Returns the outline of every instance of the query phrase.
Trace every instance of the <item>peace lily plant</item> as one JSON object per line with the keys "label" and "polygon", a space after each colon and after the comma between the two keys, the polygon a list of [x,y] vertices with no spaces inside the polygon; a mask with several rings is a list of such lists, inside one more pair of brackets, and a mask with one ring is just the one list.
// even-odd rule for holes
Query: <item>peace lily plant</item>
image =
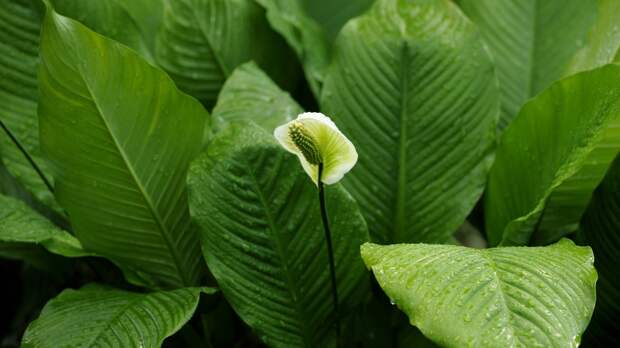
{"label": "peace lily plant", "polygon": [[0,341],[3,347],[46,348],[97,346],[140,347],[368,348],[381,347],[618,347],[620,317],[620,218],[620,0],[0,0],[0,279],[4,285],[0,308]]}
{"label": "peace lily plant", "polygon": [[338,297],[334,255],[324,192],[324,185],[334,184],[341,180],[345,174],[351,170],[357,161],[358,155],[354,146],[338,128],[330,118],[321,113],[308,112],[300,114],[297,118],[278,127],[274,131],[274,136],[285,149],[297,156],[305,172],[318,187],[320,209],[328,253],[330,273],[336,321],[337,341],[340,345],[340,336],[339,301]]}

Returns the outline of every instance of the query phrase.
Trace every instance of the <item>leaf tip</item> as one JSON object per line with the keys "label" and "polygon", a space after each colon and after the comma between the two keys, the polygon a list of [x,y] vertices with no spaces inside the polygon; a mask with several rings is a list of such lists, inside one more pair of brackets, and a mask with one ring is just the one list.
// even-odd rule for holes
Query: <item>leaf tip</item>
{"label": "leaf tip", "polygon": [[53,4],[51,0],[41,0],[45,8],[45,15],[47,15],[51,13],[55,13],[55,10]]}
{"label": "leaf tip", "polygon": [[207,295],[212,295],[218,292],[219,292],[219,290],[218,288],[210,287],[202,287],[201,290],[201,292]]}
{"label": "leaf tip", "polygon": [[378,256],[376,252],[380,246],[380,245],[368,242],[366,242],[360,246],[360,252],[363,260],[366,266],[369,270],[376,264],[378,263]]}

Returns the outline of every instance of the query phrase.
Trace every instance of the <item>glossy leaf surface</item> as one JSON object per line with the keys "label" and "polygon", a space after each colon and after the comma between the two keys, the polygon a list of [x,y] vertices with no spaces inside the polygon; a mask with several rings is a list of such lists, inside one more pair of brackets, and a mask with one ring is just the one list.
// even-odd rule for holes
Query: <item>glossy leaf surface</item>
{"label": "glossy leaf surface", "polygon": [[68,289],[47,303],[43,309],[39,318],[30,324],[23,338],[22,347],[26,348],[63,347],[160,347],[164,339],[179,330],[192,316],[198,303],[200,293],[214,293],[213,289],[189,288],[143,294],[110,288],[94,284],[90,284],[78,290]]}
{"label": "glossy leaf surface", "polygon": [[565,239],[549,247],[512,247],[488,249],[475,249],[457,246],[416,244],[401,244],[385,246],[366,244],[362,247],[362,255],[367,266],[371,269],[382,288],[397,306],[409,316],[411,324],[416,326],[429,338],[444,347],[549,347],[553,346],[574,347],[578,345],[582,334],[587,326],[595,304],[597,275],[593,265],[594,259],[591,248],[575,246],[571,241]]}
{"label": "glossy leaf surface", "polygon": [[266,10],[266,15],[273,29],[283,36],[289,45],[297,55],[301,62],[305,72],[306,78],[315,97],[319,98],[325,71],[330,57],[330,48],[324,31],[305,11],[301,0],[257,0]]}
{"label": "glossy leaf surface", "polygon": [[480,27],[484,37],[494,57],[500,82],[502,101],[502,113],[498,127],[502,131],[516,116],[524,102],[537,94],[556,80],[578,72],[592,69],[617,60],[616,55],[620,46],[620,6],[617,0],[594,0],[574,1],[552,0],[545,1],[531,0],[520,1],[510,0],[459,0],[458,2],[465,13]]}
{"label": "glossy leaf surface", "polygon": [[334,41],[342,27],[351,19],[361,15],[370,8],[375,0],[298,0],[305,6],[306,10],[324,29],[330,41]]}
{"label": "glossy leaf surface", "polygon": [[264,9],[253,1],[241,0],[166,0],[162,27],[156,41],[156,55],[158,64],[166,70],[182,90],[199,99],[209,107],[213,105],[224,82],[237,66],[253,59],[279,82],[289,80],[294,74],[295,65],[291,63],[292,53],[288,50],[285,42],[270,27],[265,16]]}
{"label": "glossy leaf surface", "polygon": [[[334,314],[327,252],[320,217],[317,188],[302,170],[297,158],[280,148],[271,135],[253,124],[234,124],[223,131],[212,141],[205,153],[192,163],[189,180],[192,215],[200,226],[202,231],[204,256],[224,295],[238,314],[270,347],[325,347],[334,345]],[[345,316],[368,290],[368,278],[359,254],[359,246],[369,238],[366,225],[353,199],[340,186],[328,186],[326,191],[327,205],[333,240],[341,315]]]}
{"label": "glossy leaf surface", "polygon": [[[37,86],[38,51],[39,45],[40,19],[29,1],[19,0],[0,0],[0,58],[0,119],[42,170],[47,179],[52,181],[52,176],[39,150],[37,107],[38,92]],[[0,154],[3,162],[8,171],[28,190],[40,201],[60,211],[53,195],[33,168],[24,155],[11,140],[4,130],[0,129]]]}
{"label": "glossy leaf surface", "polygon": [[54,166],[57,185],[56,190],[58,200],[68,213],[77,236],[85,248],[111,259],[123,267],[140,274],[148,284],[159,286],[195,285],[204,267],[200,255],[197,235],[190,225],[185,183],[185,178],[189,162],[199,150],[203,126],[208,115],[197,101],[179,91],[167,75],[149,64],[128,48],[93,32],[77,22],[48,10],[44,21],[41,48],[42,62],[39,77],[41,94],[39,107],[42,147]]}
{"label": "glossy leaf surface", "polygon": [[268,132],[272,132],[276,127],[293,119],[304,111],[289,94],[281,89],[254,63],[246,63],[236,69],[226,82],[223,87],[213,112],[213,130],[217,131],[223,128],[229,123],[242,120],[251,121],[262,127]]}
{"label": "glossy leaf surface", "polygon": [[69,257],[85,256],[89,254],[83,250],[79,241],[73,236],[57,227],[51,222],[39,214],[22,202],[16,199],[2,195],[0,195],[0,241],[3,243],[25,243],[35,245],[41,245],[51,252]]}
{"label": "glossy leaf surface", "polygon": [[524,106],[519,115],[503,134],[489,178],[488,188],[485,196],[486,230],[491,245],[525,245],[531,242],[544,244],[556,241],[563,235],[574,232],[595,188],[601,181],[620,148],[620,65],[608,65],[603,67],[566,78],[554,84]]}
{"label": "glossy leaf surface", "polygon": [[463,221],[481,195],[493,157],[496,121],[499,111],[498,91],[492,64],[475,27],[452,2],[443,0],[421,1],[378,1],[366,14],[347,23],[336,42],[333,60],[328,70],[321,100],[322,111],[332,119],[356,147],[360,156],[358,164],[343,182],[361,206],[373,238],[381,242],[445,242]]}

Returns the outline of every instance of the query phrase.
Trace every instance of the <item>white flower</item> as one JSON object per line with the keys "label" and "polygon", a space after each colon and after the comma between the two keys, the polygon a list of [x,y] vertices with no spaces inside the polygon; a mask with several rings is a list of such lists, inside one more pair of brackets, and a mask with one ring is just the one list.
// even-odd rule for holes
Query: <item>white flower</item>
{"label": "white flower", "polygon": [[288,151],[298,156],[303,168],[315,184],[317,184],[319,163],[323,163],[323,169],[321,180],[324,184],[333,184],[339,181],[346,173],[350,171],[357,161],[358,155],[354,146],[338,129],[330,118],[320,113],[302,113],[296,119],[278,127],[274,131],[274,135],[281,145]]}

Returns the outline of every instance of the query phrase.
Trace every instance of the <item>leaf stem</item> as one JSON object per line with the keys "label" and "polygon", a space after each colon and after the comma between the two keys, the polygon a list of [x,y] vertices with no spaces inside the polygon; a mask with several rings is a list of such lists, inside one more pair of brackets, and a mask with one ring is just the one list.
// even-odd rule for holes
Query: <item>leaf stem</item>
{"label": "leaf stem", "polygon": [[0,118],[0,126],[23,155],[27,159],[29,163],[36,172],[50,192],[54,195],[54,190],[51,184],[47,179],[41,170],[18,140],[12,133]]}
{"label": "leaf stem", "polygon": [[324,190],[324,186],[321,180],[323,169],[323,163],[319,163],[318,166],[318,179],[317,179],[319,195],[319,199],[322,222],[324,230],[327,247],[329,262],[331,281],[331,287],[334,304],[334,309],[336,317],[336,333],[337,347],[340,347],[340,335],[341,329],[340,325],[339,304],[337,286],[335,267],[334,257],[331,234],[329,226]]}

